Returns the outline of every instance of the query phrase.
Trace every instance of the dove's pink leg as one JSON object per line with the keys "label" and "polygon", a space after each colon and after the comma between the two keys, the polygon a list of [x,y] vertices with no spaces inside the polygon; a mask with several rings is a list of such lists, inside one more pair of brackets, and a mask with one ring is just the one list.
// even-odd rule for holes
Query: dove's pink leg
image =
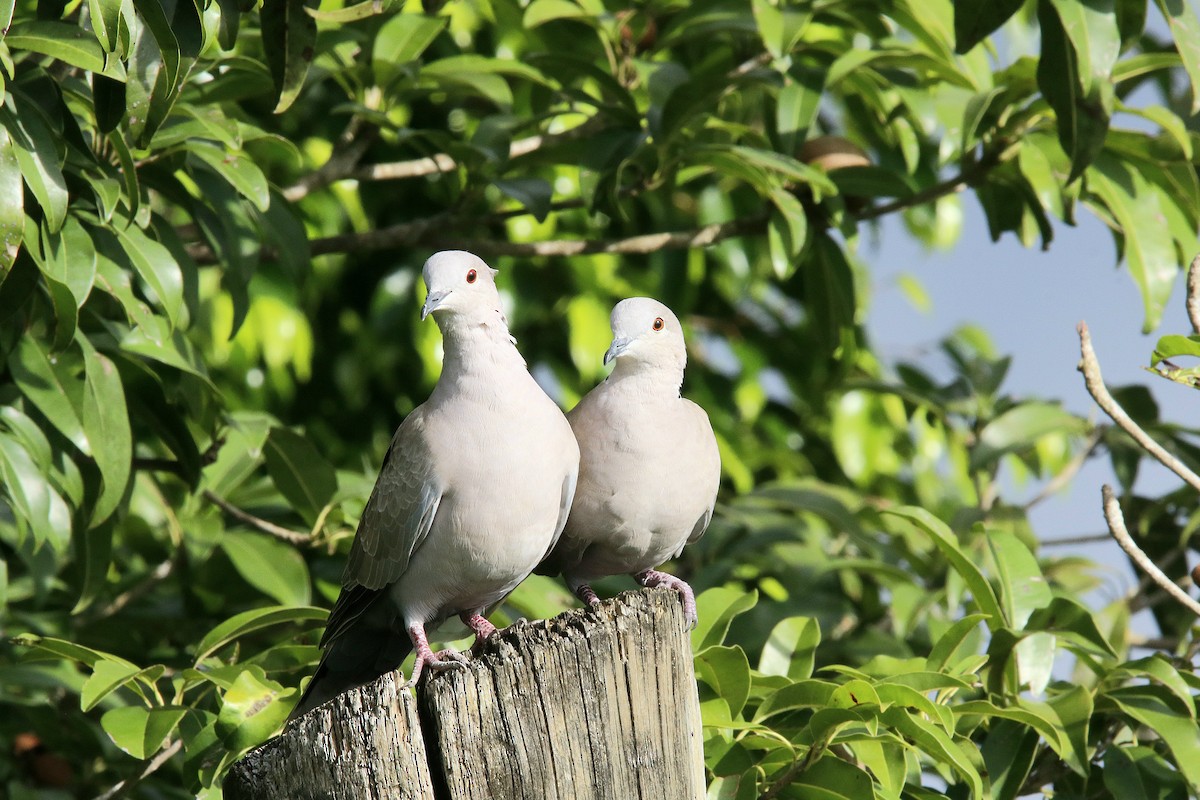
{"label": "dove's pink leg", "polygon": [[482,646],[485,641],[497,631],[497,628],[478,612],[462,612],[459,616],[462,621],[476,634],[476,640],[475,647],[478,648]]}
{"label": "dove's pink leg", "polygon": [[645,570],[633,576],[641,585],[648,588],[665,587],[676,590],[681,596],[685,617],[689,628],[695,628],[698,618],[694,593],[690,586],[683,580],[664,572],[653,570]]}
{"label": "dove's pink leg", "polygon": [[594,608],[601,604],[601,600],[593,589],[587,583],[582,583],[574,588],[574,592],[579,599],[587,605]]}
{"label": "dove's pink leg", "polygon": [[435,654],[430,647],[422,624],[412,624],[408,629],[409,636],[414,646],[415,660],[411,678],[406,685],[415,687],[426,667],[435,671],[442,671],[461,668],[468,660],[466,656],[453,650],[443,650]]}

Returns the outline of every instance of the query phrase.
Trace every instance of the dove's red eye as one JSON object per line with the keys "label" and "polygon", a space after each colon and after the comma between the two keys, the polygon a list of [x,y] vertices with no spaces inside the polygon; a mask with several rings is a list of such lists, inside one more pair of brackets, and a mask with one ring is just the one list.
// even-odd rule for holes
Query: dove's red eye
{"label": "dove's red eye", "polygon": [[477,271],[474,269],[472,269],[467,272],[466,279],[467,283],[472,284],[477,281]]}
{"label": "dove's red eye", "polygon": [[652,327],[654,331],[661,331],[664,327],[664,320],[660,317],[655,319],[653,323]]}

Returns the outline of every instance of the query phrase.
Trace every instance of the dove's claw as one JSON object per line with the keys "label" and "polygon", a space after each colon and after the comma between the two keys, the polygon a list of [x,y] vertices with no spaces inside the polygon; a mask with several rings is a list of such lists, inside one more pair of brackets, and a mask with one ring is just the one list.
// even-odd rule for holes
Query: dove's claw
{"label": "dove's claw", "polygon": [[643,586],[648,588],[665,587],[673,589],[680,594],[685,618],[690,630],[695,628],[698,622],[698,617],[694,593],[690,586],[683,580],[664,572],[653,570],[645,570],[634,575],[635,579]]}
{"label": "dove's claw", "polygon": [[601,600],[591,586],[585,583],[582,583],[574,588],[574,592],[579,599],[591,608],[596,608],[601,604]]}

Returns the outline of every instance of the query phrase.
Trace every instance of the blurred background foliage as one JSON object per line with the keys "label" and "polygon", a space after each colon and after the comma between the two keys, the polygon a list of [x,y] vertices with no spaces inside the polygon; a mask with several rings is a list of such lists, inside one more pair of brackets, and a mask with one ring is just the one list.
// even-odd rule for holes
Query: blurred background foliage
{"label": "blurred background foliage", "polygon": [[[695,641],[713,798],[759,797],[1186,797],[1200,790],[1193,616],[1151,588],[1098,604],[1095,564],[1041,551],[1026,508],[1068,483],[1087,457],[1112,458],[1131,528],[1170,576],[1183,576],[1197,521],[1194,491],[1134,498],[1131,488],[1143,453],[1121,432],[1003,389],[1009,360],[972,326],[941,343],[951,380],[876,358],[861,323],[871,307],[858,241],[881,216],[901,214],[912,236],[935,248],[955,242],[962,201],[982,204],[994,239],[1011,233],[1027,246],[1051,247],[1055,225],[1092,213],[1108,224],[1153,330],[1181,266],[1199,250],[1200,188],[1196,169],[1200,20],[1194,0],[659,0],[629,5],[601,0],[251,1],[235,0],[0,0],[0,620],[0,783],[10,798],[220,796],[220,778],[232,761],[277,730],[317,657],[316,643],[358,517],[393,429],[429,392],[439,371],[439,334],[419,319],[419,265],[437,248],[473,249],[497,267],[513,330],[535,376],[566,409],[602,377],[609,308],[623,296],[650,294],[673,306],[690,330],[686,394],[709,410],[724,457],[722,502],[709,534],[674,567],[704,593]],[[1162,421],[1147,388],[1116,391],[1133,416],[1188,465],[1200,467],[1194,430]],[[493,619],[556,614],[574,601],[556,581],[530,578]],[[1200,355],[1195,337],[1174,336],[1154,358]],[[1139,641],[1128,618],[1149,606],[1160,635]],[[1034,479],[1047,489],[1021,504],[1010,487]]]}

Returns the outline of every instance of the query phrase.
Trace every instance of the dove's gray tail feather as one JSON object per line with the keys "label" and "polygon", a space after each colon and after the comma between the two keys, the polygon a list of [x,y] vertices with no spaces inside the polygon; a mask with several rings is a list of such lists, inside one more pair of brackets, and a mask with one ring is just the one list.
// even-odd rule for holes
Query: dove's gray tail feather
{"label": "dove's gray tail feather", "polygon": [[288,717],[288,723],[348,690],[364,685],[398,668],[414,647],[408,637],[391,631],[352,629],[330,644],[299,702]]}

